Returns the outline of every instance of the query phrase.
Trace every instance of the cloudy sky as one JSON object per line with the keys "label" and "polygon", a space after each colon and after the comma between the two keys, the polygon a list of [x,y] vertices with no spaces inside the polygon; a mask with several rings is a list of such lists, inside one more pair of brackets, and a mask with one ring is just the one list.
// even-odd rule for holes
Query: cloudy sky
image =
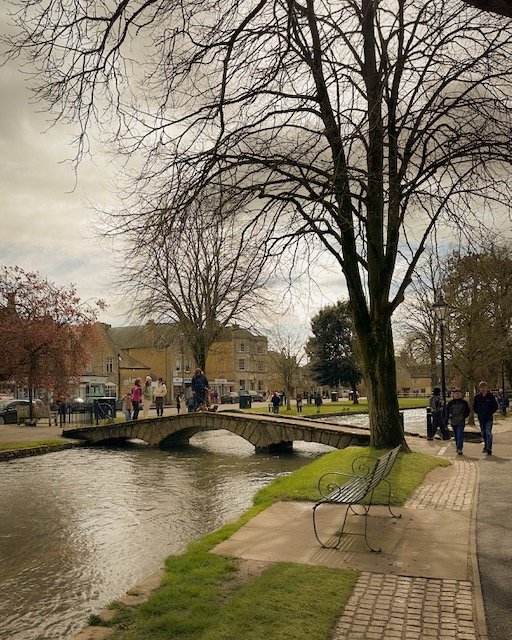
{"label": "cloudy sky", "polygon": [[[31,104],[31,95],[26,85],[26,78],[14,62],[0,68],[0,208],[1,224],[0,247],[0,264],[10,266],[17,265],[26,270],[34,270],[60,285],[75,283],[81,300],[101,297],[111,301],[111,258],[106,250],[98,245],[91,232],[92,212],[88,202],[93,201],[103,206],[109,206],[113,200],[108,188],[108,164],[105,158],[96,155],[93,162],[88,158],[80,168],[77,183],[71,164],[65,160],[72,158],[71,131],[61,126],[49,130],[49,114],[42,112],[43,105]],[[121,325],[120,309],[111,305],[101,316],[101,320]],[[0,9],[0,30],[5,29],[5,3]]]}
{"label": "cloudy sky", "polygon": [[[82,300],[104,298],[110,307],[99,316],[101,320],[118,326],[126,323],[125,310],[115,303],[112,284],[113,268],[113,257],[106,247],[100,247],[91,230],[94,217],[90,202],[96,203],[101,209],[115,204],[114,196],[109,187],[109,162],[96,152],[92,161],[89,157],[80,165],[77,181],[69,159],[73,157],[72,130],[61,125],[50,127],[50,117],[42,104],[35,104],[27,87],[27,80],[18,64],[11,62],[0,68],[0,214],[1,218],[0,251],[0,265],[17,265],[26,270],[35,271],[59,285],[74,283]],[[321,276],[322,290],[314,283],[293,300],[297,324],[308,326],[310,317],[323,305],[336,302],[340,295],[341,277],[337,270]],[[0,32],[6,29],[5,4],[0,7]]]}

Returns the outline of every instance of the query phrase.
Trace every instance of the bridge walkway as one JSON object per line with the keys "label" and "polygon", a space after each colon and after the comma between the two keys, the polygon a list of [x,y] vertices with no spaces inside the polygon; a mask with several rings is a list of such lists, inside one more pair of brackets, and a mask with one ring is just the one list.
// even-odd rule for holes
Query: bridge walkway
{"label": "bridge walkway", "polygon": [[341,449],[351,445],[369,445],[369,430],[360,428],[300,417],[281,416],[277,414],[265,414],[248,413],[237,410],[226,410],[219,412],[197,412],[124,422],[118,422],[108,425],[92,426],[64,429],[62,435],[67,438],[84,440],[92,444],[138,439],[144,441],[149,445],[164,448],[186,445],[196,433],[213,430],[227,430],[243,438],[252,444],[257,451],[273,452],[292,448],[294,441],[314,442]]}

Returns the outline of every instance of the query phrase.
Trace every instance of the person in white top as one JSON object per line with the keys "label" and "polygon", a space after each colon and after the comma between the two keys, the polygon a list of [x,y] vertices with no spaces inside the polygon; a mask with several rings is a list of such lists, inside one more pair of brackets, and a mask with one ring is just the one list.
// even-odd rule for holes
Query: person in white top
{"label": "person in white top", "polygon": [[142,390],[143,400],[143,417],[148,418],[149,411],[153,400],[153,394],[152,379],[150,376],[146,376],[145,383]]}
{"label": "person in white top", "polygon": [[167,394],[167,388],[165,383],[162,378],[159,378],[153,395],[155,400],[157,417],[163,416],[164,404],[164,400]]}

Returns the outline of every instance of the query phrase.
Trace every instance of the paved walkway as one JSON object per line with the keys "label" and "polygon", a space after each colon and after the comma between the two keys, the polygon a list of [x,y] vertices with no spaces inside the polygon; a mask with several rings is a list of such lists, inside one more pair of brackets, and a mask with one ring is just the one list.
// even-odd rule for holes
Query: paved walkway
{"label": "paved walkway", "polygon": [[[496,424],[493,457],[483,456],[481,444],[466,443],[463,456],[457,457],[453,443],[412,438],[410,444],[412,449],[453,458],[453,466],[434,471],[401,510],[402,519],[391,519],[384,509],[375,508],[375,518],[369,522],[369,536],[377,537],[382,553],[376,554],[366,550],[363,537],[347,536],[337,550],[321,548],[313,535],[310,503],[280,503],[263,512],[214,550],[219,553],[267,562],[290,561],[361,570],[361,574],[352,597],[336,626],[332,640],[508,640],[512,637],[511,585],[512,569],[512,501],[510,497],[510,463],[512,459],[512,418]],[[341,507],[333,506],[320,525],[323,531],[332,532],[339,528]],[[484,501],[478,501],[480,476]],[[504,528],[507,532],[505,545],[499,545]],[[481,563],[482,589],[478,564],[478,557],[486,559]],[[498,495],[501,512],[496,509]]]}

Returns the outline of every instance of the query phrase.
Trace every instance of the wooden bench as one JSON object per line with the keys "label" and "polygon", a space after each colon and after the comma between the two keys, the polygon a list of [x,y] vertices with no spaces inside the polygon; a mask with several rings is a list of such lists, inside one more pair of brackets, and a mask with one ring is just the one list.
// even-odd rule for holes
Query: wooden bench
{"label": "wooden bench", "polygon": [[[401,447],[399,446],[379,458],[368,456],[361,456],[355,459],[352,465],[352,475],[339,472],[329,472],[321,476],[318,483],[319,491],[322,497],[313,507],[313,525],[316,538],[323,548],[337,548],[340,544],[349,511],[357,515],[365,516],[364,533],[347,533],[347,535],[364,535],[366,545],[373,551],[381,551],[381,548],[374,548],[368,543],[367,534],[367,524],[368,514],[372,503],[374,491],[381,482],[386,483],[388,489],[387,506],[392,517],[401,517],[401,514],[394,514],[390,507],[391,495],[391,486],[387,478],[396,460]],[[338,539],[334,544],[325,543],[319,537],[316,517],[318,508],[325,504],[340,504],[347,505],[341,529],[335,533]],[[352,505],[360,505],[363,509],[363,513],[358,513]]]}

